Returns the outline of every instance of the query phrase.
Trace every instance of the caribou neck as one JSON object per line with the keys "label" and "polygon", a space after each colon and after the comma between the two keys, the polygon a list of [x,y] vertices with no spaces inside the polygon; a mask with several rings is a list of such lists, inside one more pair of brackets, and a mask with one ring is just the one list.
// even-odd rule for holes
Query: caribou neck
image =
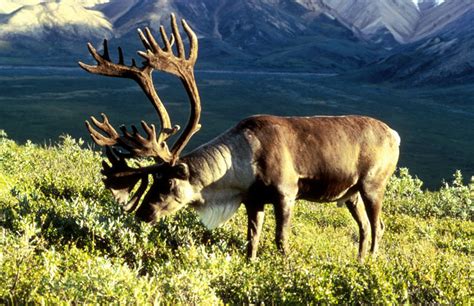
{"label": "caribou neck", "polygon": [[188,165],[190,172],[190,182],[198,190],[209,188],[225,186],[226,189],[232,189],[236,191],[242,190],[246,190],[253,182],[255,170],[253,167],[253,153],[252,149],[253,145],[249,141],[247,135],[239,134],[233,131],[226,133],[222,136],[215,139],[206,144],[202,145],[180,159],[180,160]]}

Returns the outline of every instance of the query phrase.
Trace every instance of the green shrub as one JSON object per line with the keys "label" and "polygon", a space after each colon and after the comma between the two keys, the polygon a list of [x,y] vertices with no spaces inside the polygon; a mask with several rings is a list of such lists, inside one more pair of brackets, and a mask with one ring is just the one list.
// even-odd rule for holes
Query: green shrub
{"label": "green shrub", "polygon": [[457,171],[453,176],[453,180],[451,184],[445,182],[439,191],[431,192],[422,190],[422,181],[411,176],[406,168],[401,168],[396,175],[392,177],[387,187],[385,197],[384,212],[403,214],[425,218],[435,217],[438,218],[454,218],[474,221],[474,208],[472,192],[471,191],[474,185],[469,186],[463,185],[463,178],[461,172]]}

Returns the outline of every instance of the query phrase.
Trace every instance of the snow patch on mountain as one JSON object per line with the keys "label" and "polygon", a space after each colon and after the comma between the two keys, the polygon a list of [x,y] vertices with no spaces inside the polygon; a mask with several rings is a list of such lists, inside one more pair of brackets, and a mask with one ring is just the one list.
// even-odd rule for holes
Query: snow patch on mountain
{"label": "snow patch on mountain", "polygon": [[1,0],[0,7],[0,14],[9,14],[23,7],[23,6],[27,6],[36,5],[42,3],[66,3],[68,2],[72,4],[77,4],[82,6],[86,8],[92,8],[100,4],[104,4],[110,2],[110,0]]}
{"label": "snow patch on mountain", "polygon": [[[44,2],[33,5],[24,5],[15,11],[4,17],[4,21],[0,29],[0,39],[17,35],[26,35],[30,37],[39,39],[52,30],[61,33],[71,35],[78,35],[83,37],[94,36],[107,36],[112,30],[112,25],[101,12],[85,8],[77,1],[68,0],[59,2]],[[93,3],[90,1],[84,1],[84,3]]]}
{"label": "snow patch on mountain", "polygon": [[444,3],[447,0],[412,0],[413,4],[419,9],[417,10],[423,10],[438,6]]}
{"label": "snow patch on mountain", "polygon": [[78,4],[86,8],[93,8],[98,5],[105,4],[110,2],[110,0],[62,0],[62,2],[66,2],[66,1]]}
{"label": "snow patch on mountain", "polygon": [[45,1],[43,0],[3,0],[1,1],[0,10],[0,14],[9,14],[22,7],[26,5],[35,5]]}

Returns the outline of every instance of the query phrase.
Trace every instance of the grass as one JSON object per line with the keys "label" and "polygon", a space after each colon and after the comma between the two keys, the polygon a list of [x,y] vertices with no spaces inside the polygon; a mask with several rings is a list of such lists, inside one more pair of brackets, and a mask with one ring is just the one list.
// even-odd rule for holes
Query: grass
{"label": "grass", "polygon": [[0,132],[0,302],[5,303],[127,303],[206,304],[233,303],[278,303],[425,304],[429,303],[452,304],[473,304],[473,262],[474,212],[473,201],[474,185],[464,185],[460,171],[454,174],[452,181],[436,191],[424,191],[420,180],[410,175],[407,169],[402,169],[393,177],[387,190],[383,217],[387,226],[378,257],[361,264],[356,261],[358,230],[348,211],[332,203],[318,204],[301,201],[297,203],[293,222],[289,256],[279,256],[273,243],[274,223],[272,208],[267,206],[267,217],[257,262],[248,262],[245,257],[246,218],[244,209],[240,209],[235,217],[221,228],[211,231],[204,228],[194,213],[185,210],[152,226],[136,222],[132,215],[125,214],[104,188],[100,176],[100,154],[84,147],[82,141],[63,136],[59,144],[45,147],[29,143],[19,145]]}

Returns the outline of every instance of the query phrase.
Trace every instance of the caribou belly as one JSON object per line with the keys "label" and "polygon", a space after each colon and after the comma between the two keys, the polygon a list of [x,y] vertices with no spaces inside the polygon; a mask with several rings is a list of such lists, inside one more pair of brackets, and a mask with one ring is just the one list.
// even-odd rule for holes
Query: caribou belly
{"label": "caribou belly", "polygon": [[314,179],[301,178],[298,182],[298,186],[299,190],[297,198],[315,202],[327,202],[340,201],[348,198],[353,195],[356,191],[355,184],[354,180],[350,179],[337,182],[338,181],[330,181]]}

